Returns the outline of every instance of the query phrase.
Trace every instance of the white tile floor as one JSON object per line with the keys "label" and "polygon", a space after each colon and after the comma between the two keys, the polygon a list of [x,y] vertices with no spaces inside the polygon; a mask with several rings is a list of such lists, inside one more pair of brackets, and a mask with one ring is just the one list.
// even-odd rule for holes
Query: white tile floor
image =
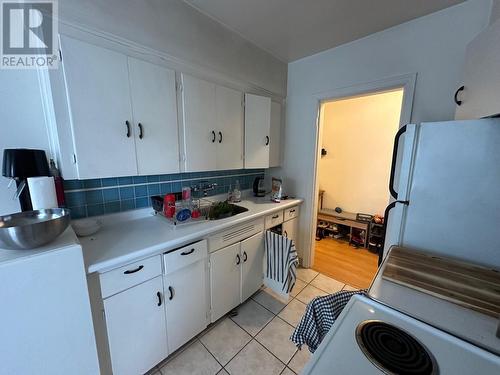
{"label": "white tile floor", "polygon": [[289,338],[294,328],[299,322],[309,301],[316,296],[329,294],[344,289],[349,290],[353,288],[310,269],[299,269],[297,273],[298,278],[289,300],[284,300],[266,288],[260,291],[238,308],[238,315],[233,317],[224,317],[207,329],[165,361],[149,373],[153,375],[212,375],[219,374],[244,375],[248,374],[271,375],[299,375],[311,355],[306,347],[299,352]]}

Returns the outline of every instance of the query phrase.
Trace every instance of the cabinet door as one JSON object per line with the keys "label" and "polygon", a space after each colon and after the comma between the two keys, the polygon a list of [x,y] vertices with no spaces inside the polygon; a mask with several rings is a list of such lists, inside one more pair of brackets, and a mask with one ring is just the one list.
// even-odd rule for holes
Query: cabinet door
{"label": "cabinet door", "polygon": [[296,246],[298,227],[298,218],[293,218],[293,219],[286,221],[282,224],[282,227],[283,235],[293,240]]}
{"label": "cabinet door", "polygon": [[217,151],[215,84],[183,74],[182,77],[182,112],[183,132],[182,136],[183,142],[184,165],[185,171],[208,171],[216,169],[217,161]]}
{"label": "cabinet door", "polygon": [[132,375],[143,374],[162,360],[168,355],[165,313],[163,302],[163,293],[162,276],[153,279],[138,285],[104,300],[105,315],[113,374],[118,375],[128,374]]}
{"label": "cabinet door", "polygon": [[241,302],[243,302],[255,293],[263,285],[264,265],[264,233],[261,232],[241,242],[241,255],[242,259],[241,282]]}
{"label": "cabinet door", "polygon": [[174,173],[179,171],[179,158],[177,112],[176,102],[175,71],[147,62],[129,57],[128,59],[132,105],[135,130],[135,138],[138,173],[144,175]]}
{"label": "cabinet door", "polygon": [[221,170],[238,169],[243,168],[243,116],[242,93],[236,90],[217,85],[216,90],[217,144],[217,169]]}
{"label": "cabinet door", "polygon": [[240,304],[240,270],[241,266],[240,243],[232,245],[215,252],[210,255],[210,272],[211,294],[211,321],[214,322]]}
{"label": "cabinet door", "polygon": [[271,111],[271,98],[249,94],[245,94],[245,168],[268,168],[269,166],[270,123]]}
{"label": "cabinet door", "polygon": [[128,176],[137,174],[137,170],[132,118],[127,60],[125,55],[70,38],[62,36],[61,43],[65,81],[71,118],[78,173],[79,179],[118,176]]}
{"label": "cabinet door", "polygon": [[500,20],[497,20],[476,37],[467,47],[464,67],[463,84],[466,87],[460,97],[462,104],[456,107],[455,119],[461,120],[482,118],[500,113],[499,97],[500,89]]}
{"label": "cabinet door", "polygon": [[281,165],[281,132],[282,128],[281,115],[282,108],[281,104],[276,102],[272,102],[271,105],[270,141],[269,148],[269,167],[276,167]]}
{"label": "cabinet door", "polygon": [[207,313],[206,258],[189,265],[165,276],[164,280],[165,294],[165,301],[167,321],[167,331],[169,352],[173,352],[196,335],[205,329],[207,325]]}

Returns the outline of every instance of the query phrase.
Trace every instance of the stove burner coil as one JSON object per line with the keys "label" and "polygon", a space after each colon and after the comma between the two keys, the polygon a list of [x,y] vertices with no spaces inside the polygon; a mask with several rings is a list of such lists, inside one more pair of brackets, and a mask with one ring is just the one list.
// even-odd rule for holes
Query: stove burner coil
{"label": "stove burner coil", "polygon": [[392,325],[379,321],[371,320],[360,323],[356,329],[356,339],[358,344],[365,355],[374,365],[386,374],[395,375],[438,375],[438,369],[437,364],[434,358],[421,343],[404,331]]}

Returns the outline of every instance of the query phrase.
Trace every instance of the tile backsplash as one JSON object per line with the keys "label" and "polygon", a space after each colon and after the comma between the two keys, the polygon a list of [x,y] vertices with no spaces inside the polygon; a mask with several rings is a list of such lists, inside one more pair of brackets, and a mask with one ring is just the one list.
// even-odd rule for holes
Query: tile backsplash
{"label": "tile backsplash", "polygon": [[251,170],[238,170],[203,172],[171,174],[167,175],[136,176],[83,180],[64,180],[64,185],[66,205],[71,211],[71,217],[75,219],[119,212],[151,206],[150,196],[157,195],[163,195],[173,192],[180,192],[183,186],[194,186],[203,181],[210,183],[217,183],[216,189],[210,191],[209,195],[222,194],[228,192],[230,186],[234,187],[238,179],[242,190],[251,188],[255,177],[264,175],[264,169],[255,169]]}

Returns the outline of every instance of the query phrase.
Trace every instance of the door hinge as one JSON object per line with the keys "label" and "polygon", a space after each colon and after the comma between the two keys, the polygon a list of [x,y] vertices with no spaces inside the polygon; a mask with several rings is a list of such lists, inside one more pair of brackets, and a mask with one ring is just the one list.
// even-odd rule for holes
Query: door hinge
{"label": "door hinge", "polygon": [[77,162],[76,154],[73,153],[73,164],[76,164]]}
{"label": "door hinge", "polygon": [[182,84],[183,83],[177,82],[176,83],[176,90],[180,92],[182,92],[183,89]]}
{"label": "door hinge", "polygon": [[105,323],[106,320],[106,316],[105,311],[106,310],[102,309],[102,318]]}
{"label": "door hinge", "polygon": [[60,48],[59,51],[59,55],[61,63],[63,58],[62,57],[62,52]]}

